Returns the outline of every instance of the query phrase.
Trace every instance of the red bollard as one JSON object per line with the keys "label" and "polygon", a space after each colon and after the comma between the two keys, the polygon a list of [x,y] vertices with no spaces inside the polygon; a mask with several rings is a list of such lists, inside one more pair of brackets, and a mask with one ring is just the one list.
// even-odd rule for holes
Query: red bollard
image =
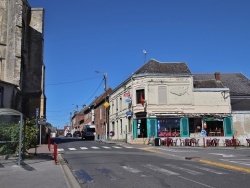
{"label": "red bollard", "polygon": [[233,141],[234,149],[236,149],[236,139],[234,137],[234,135],[232,141]]}
{"label": "red bollard", "polygon": [[58,161],[57,158],[57,145],[58,144],[54,143],[54,160],[56,165]]}
{"label": "red bollard", "polygon": [[170,144],[170,142],[169,137],[167,135],[166,144],[168,148]]}
{"label": "red bollard", "polygon": [[48,138],[48,148],[50,152],[50,138]]}

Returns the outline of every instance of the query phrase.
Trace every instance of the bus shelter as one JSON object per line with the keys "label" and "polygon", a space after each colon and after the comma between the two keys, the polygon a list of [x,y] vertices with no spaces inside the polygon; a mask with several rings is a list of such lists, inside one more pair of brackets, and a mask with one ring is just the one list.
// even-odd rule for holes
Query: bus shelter
{"label": "bus shelter", "polygon": [[19,144],[18,151],[18,163],[19,167],[22,159],[21,158],[21,152],[22,136],[22,132],[23,118],[23,114],[20,112],[16,110],[8,108],[0,108],[0,116],[18,116],[20,117],[19,126],[19,137],[18,146]]}

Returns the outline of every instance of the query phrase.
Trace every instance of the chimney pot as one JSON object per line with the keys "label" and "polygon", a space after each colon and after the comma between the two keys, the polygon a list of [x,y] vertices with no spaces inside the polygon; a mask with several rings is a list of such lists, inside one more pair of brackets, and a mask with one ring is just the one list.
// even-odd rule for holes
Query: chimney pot
{"label": "chimney pot", "polygon": [[216,81],[220,81],[220,72],[216,72],[214,73]]}

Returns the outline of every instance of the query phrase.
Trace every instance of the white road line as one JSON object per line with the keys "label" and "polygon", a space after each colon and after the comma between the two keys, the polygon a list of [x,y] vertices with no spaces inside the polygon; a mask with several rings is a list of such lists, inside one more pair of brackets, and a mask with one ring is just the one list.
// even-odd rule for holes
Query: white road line
{"label": "white road line", "polygon": [[67,148],[72,151],[72,150],[76,150],[76,148]]}
{"label": "white road line", "polygon": [[62,148],[58,148],[57,151],[60,151],[58,152],[63,151],[65,150]]}
{"label": "white road line", "polygon": [[171,149],[157,148],[160,150],[168,151],[173,152],[180,153],[184,152],[182,153],[189,152],[194,152],[194,153],[199,151],[191,150],[183,150]]}
{"label": "white road line", "polygon": [[205,171],[217,174],[221,175],[222,174],[229,174],[224,172],[213,170],[215,169],[205,168],[207,167],[195,166],[190,164],[186,164],[184,165],[188,166],[199,169]]}
{"label": "white road line", "polygon": [[135,147],[128,146],[124,146],[122,147],[130,149],[134,148]]}
{"label": "white road line", "polygon": [[116,146],[112,146],[112,147],[117,149],[121,149],[121,147]]}
{"label": "white road line", "polygon": [[101,149],[98,147],[92,146],[94,147],[90,147],[93,149]]}
{"label": "white road line", "polygon": [[138,173],[143,172],[139,170],[131,167],[126,166],[122,166],[122,168],[130,172],[134,173]]}
{"label": "white road line", "polygon": [[81,150],[85,150],[89,148],[86,147],[80,147]]}
{"label": "white road line", "polygon": [[202,175],[203,173],[196,171],[181,167],[169,164],[164,164],[164,166],[166,166],[176,169],[182,170],[187,173],[195,175]]}
{"label": "white road line", "polygon": [[101,146],[106,149],[110,149],[112,148],[105,146]]}
{"label": "white road line", "polygon": [[202,185],[206,187],[213,188],[213,187],[199,182],[192,180],[181,176],[177,176],[179,177],[186,180],[196,183]]}
{"label": "white road line", "polygon": [[222,157],[236,157],[233,155],[231,155],[219,153],[210,153],[208,154],[217,155],[222,155]]}
{"label": "white road line", "polygon": [[220,160],[233,163],[240,164],[248,166],[250,166],[250,161],[247,160],[250,160],[250,159],[235,159],[231,160],[227,159],[220,159]]}
{"label": "white road line", "polygon": [[150,164],[145,164],[147,165],[141,165],[143,166],[154,171],[160,172],[168,175],[180,175],[178,173],[171,171],[170,171],[166,169],[155,166]]}

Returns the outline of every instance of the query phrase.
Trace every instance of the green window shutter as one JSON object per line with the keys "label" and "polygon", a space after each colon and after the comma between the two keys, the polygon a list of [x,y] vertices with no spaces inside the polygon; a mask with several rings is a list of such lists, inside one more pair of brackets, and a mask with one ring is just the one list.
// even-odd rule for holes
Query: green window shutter
{"label": "green window shutter", "polygon": [[224,127],[224,132],[225,136],[233,136],[232,120],[232,117],[226,117],[226,119],[225,117],[223,121]]}
{"label": "green window shutter", "polygon": [[148,134],[148,138],[152,137],[150,136],[156,137],[157,133],[156,127],[157,127],[156,123],[158,121],[155,119],[147,119],[147,124],[148,128],[147,126]]}
{"label": "green window shutter", "polygon": [[180,133],[181,137],[189,137],[189,125],[188,118],[181,118],[180,125]]}
{"label": "green window shutter", "polygon": [[137,120],[133,120],[133,138],[137,138]]}

